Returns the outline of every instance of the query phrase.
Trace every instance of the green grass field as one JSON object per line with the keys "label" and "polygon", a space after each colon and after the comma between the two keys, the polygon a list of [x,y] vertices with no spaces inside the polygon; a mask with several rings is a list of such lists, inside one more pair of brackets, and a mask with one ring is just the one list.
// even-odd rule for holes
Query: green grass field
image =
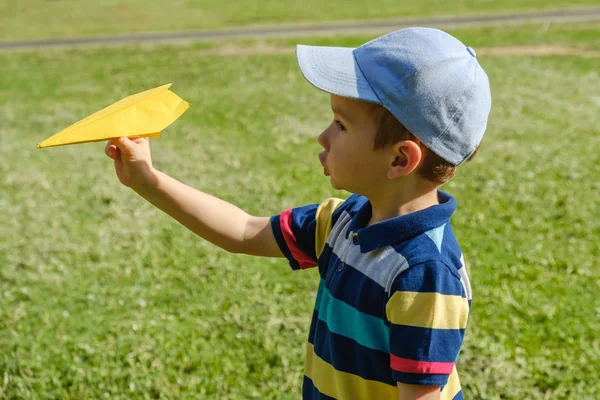
{"label": "green grass field", "polygon": [[[318,165],[316,136],[330,121],[329,98],[302,79],[292,54],[209,55],[205,45],[188,45],[0,53],[0,351],[0,399],[299,399],[304,349],[318,277],[315,271],[292,273],[284,261],[227,254],[191,234],[119,184],[101,143],[37,150],[35,144],[84,116],[124,96],[172,81],[174,91],[192,104],[192,108],[152,144],[155,167],[191,185],[232,202],[257,215],[270,215],[290,207],[348,194],[331,190]],[[600,155],[598,55],[577,56],[483,55],[479,59],[491,78],[494,103],[487,135],[479,155],[443,188],[457,197],[459,208],[452,221],[470,267],[474,296],[472,316],[459,363],[466,399],[592,399],[600,397],[600,309],[598,305],[600,245],[599,198]],[[595,52],[600,48],[600,36],[594,24],[543,25],[456,31],[455,35],[479,47],[558,43]],[[340,44],[356,45],[370,38],[326,39]],[[303,40],[317,44],[325,39]]]}
{"label": "green grass field", "polygon": [[318,0],[265,0],[258,2],[249,2],[245,0],[222,1],[218,0],[173,0],[169,1],[125,0],[105,0],[101,1],[81,0],[4,0],[0,5],[0,40],[13,40],[38,39],[164,31],[183,31],[245,26],[285,24],[347,20],[359,20],[379,18],[397,18],[423,16],[525,11],[571,7],[597,6],[597,0],[509,0],[501,1],[479,0],[464,0],[448,1],[436,0],[414,1],[379,0],[375,2],[332,0],[325,2]]}

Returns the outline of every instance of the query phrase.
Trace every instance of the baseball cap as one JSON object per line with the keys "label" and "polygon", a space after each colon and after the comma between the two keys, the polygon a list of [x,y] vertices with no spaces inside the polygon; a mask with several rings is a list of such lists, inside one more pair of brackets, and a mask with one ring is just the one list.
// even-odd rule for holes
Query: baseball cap
{"label": "baseball cap", "polygon": [[459,165],[472,154],[481,141],[486,128],[491,105],[491,95],[488,77],[479,64],[474,50],[449,34],[437,29],[416,27],[401,30],[382,36],[355,48],[297,45],[297,58],[302,74],[314,86],[329,93],[349,98],[380,104],[386,108],[414,135],[428,148],[453,165]]}

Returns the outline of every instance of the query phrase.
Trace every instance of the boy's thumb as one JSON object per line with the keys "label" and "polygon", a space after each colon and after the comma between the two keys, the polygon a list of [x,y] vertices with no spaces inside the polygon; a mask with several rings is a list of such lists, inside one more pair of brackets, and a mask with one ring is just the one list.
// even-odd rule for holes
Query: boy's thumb
{"label": "boy's thumb", "polygon": [[133,143],[129,138],[125,137],[121,137],[114,139],[114,144],[122,151],[128,151],[132,149],[133,145]]}

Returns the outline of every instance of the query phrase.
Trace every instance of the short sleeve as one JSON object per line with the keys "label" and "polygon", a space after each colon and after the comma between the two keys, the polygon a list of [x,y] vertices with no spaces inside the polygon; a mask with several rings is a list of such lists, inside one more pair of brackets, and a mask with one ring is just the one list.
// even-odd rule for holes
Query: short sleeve
{"label": "short sleeve", "polygon": [[305,269],[315,267],[326,239],[335,221],[336,211],[345,201],[335,198],[330,198],[320,204],[313,204],[286,210],[278,215],[271,217],[271,225],[274,235],[281,250],[293,269]]}
{"label": "short sleeve", "polygon": [[390,296],[386,306],[386,314],[390,328],[390,363],[393,377],[396,381],[407,384],[444,386],[453,370],[462,344],[470,308],[470,304],[458,274],[442,262],[431,262],[412,266],[395,278],[391,288]]}

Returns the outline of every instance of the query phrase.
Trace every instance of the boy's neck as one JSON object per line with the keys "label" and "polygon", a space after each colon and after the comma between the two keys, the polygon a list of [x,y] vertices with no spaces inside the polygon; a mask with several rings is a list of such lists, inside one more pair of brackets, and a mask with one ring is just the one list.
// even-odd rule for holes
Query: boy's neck
{"label": "boy's neck", "polygon": [[372,214],[368,226],[388,219],[422,210],[435,205],[439,204],[437,187],[430,187],[425,190],[409,190],[400,192],[390,196],[383,196],[379,198],[369,198],[372,208]]}

